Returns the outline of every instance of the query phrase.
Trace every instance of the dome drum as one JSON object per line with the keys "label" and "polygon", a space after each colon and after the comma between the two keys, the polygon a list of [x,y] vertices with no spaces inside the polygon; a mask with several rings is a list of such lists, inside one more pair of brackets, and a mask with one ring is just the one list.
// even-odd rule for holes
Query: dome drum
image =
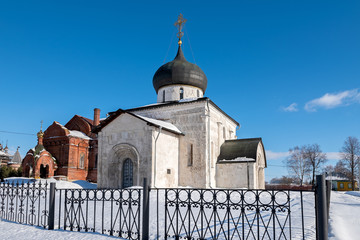
{"label": "dome drum", "polygon": [[203,93],[202,89],[201,89],[197,87],[186,85],[169,85],[171,86],[167,86],[161,87],[158,91],[157,103],[158,102],[164,102],[179,101],[183,99],[191,99],[202,98],[204,94]]}
{"label": "dome drum", "polygon": [[177,55],[174,60],[163,65],[158,69],[154,75],[153,80],[153,85],[158,95],[160,94],[159,89],[166,86],[181,85],[185,85],[195,87],[201,89],[203,95],[207,87],[207,78],[203,71],[198,66],[187,61],[184,56],[181,47],[179,46]]}

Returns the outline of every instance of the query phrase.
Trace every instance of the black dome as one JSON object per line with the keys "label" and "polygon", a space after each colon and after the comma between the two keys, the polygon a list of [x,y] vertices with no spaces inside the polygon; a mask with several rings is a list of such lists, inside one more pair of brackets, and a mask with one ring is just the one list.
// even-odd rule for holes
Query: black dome
{"label": "black dome", "polygon": [[171,85],[178,84],[194,86],[200,88],[205,93],[207,86],[207,78],[203,71],[195,64],[190,63],[186,60],[182,51],[181,46],[179,46],[177,55],[174,60],[163,65],[158,69],[154,75],[153,80],[153,85],[157,93],[161,87]]}

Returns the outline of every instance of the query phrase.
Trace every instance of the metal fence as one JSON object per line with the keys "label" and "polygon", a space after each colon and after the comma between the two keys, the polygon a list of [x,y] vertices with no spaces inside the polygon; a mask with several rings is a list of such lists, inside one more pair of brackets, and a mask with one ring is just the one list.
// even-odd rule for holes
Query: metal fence
{"label": "metal fence", "polygon": [[[306,226],[315,226],[314,191],[308,191],[256,190],[222,189],[152,189],[150,196],[150,201],[158,204],[151,207],[150,218],[158,220],[155,223],[150,223],[152,231],[150,234],[150,239],[224,239],[228,240],[233,239],[316,239],[316,232],[312,229],[306,229]],[[303,195],[306,195],[306,201],[304,201]],[[293,226],[293,222],[298,223]]]}
{"label": "metal fence", "polygon": [[14,183],[0,183],[0,218],[16,222],[39,226],[47,228],[48,224],[49,209],[48,206],[48,183],[23,183],[18,182]]}
{"label": "metal fence", "polygon": [[226,240],[235,239],[327,239],[327,222],[329,202],[324,186],[324,179],[320,179],[316,190],[271,190],[205,189],[178,188],[150,189],[145,182],[143,188],[113,189],[55,189],[55,183],[0,183],[0,217],[11,221],[44,227],[50,229],[61,229],[73,231],[95,232],[130,239],[222,239]]}
{"label": "metal fence", "polygon": [[59,189],[55,191],[57,195],[55,203],[54,227],[72,231],[98,232],[102,234],[106,234],[123,238],[132,239],[140,239],[140,211],[141,189]]}

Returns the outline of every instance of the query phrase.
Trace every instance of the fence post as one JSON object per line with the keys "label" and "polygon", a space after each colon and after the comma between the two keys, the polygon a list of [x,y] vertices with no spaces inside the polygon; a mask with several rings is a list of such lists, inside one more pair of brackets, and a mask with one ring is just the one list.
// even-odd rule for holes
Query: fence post
{"label": "fence post", "polygon": [[332,187],[331,182],[330,180],[326,180],[326,189],[327,205],[327,218],[329,221],[330,202],[331,193]]}
{"label": "fence post", "polygon": [[142,231],[142,240],[146,240],[149,239],[149,191],[150,191],[149,187],[147,183],[147,178],[144,178],[143,181],[143,212]]}
{"label": "fence post", "polygon": [[53,230],[54,229],[55,215],[55,184],[53,181],[51,184],[50,182],[50,186],[49,203],[49,211],[48,224],[48,228],[49,230]]}
{"label": "fence post", "polygon": [[317,231],[318,239],[321,240],[327,240],[328,238],[328,227],[327,206],[327,196],[326,192],[325,175],[317,175],[316,178],[316,195],[317,195],[316,199],[317,219]]}

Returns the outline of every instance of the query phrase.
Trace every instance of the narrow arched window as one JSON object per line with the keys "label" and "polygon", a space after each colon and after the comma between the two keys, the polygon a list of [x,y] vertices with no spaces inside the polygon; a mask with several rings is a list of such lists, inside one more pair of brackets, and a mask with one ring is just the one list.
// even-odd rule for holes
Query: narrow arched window
{"label": "narrow arched window", "polygon": [[122,168],[122,187],[125,188],[133,186],[133,163],[131,159],[127,158],[124,162]]}
{"label": "narrow arched window", "polygon": [[165,102],[165,90],[163,90],[163,102]]}
{"label": "narrow arched window", "polygon": [[79,168],[84,168],[84,155],[82,152],[80,155],[79,166]]}
{"label": "narrow arched window", "polygon": [[184,92],[183,88],[180,88],[180,100],[184,98]]}
{"label": "narrow arched window", "polygon": [[199,90],[197,90],[197,96],[199,99],[200,95]]}
{"label": "narrow arched window", "polygon": [[194,153],[193,150],[193,144],[190,144],[188,148],[188,166],[192,166],[193,164]]}

